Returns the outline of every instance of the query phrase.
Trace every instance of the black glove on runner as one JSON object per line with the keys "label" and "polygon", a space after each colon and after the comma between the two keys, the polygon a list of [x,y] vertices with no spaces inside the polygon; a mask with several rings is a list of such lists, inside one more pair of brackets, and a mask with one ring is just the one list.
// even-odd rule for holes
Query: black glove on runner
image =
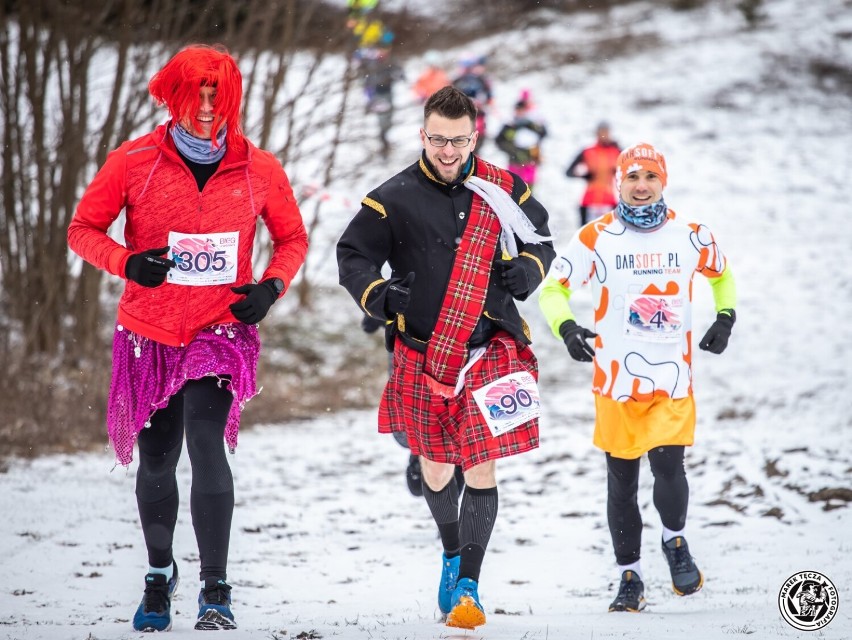
{"label": "black glove on runner", "polygon": [[131,255],[128,259],[125,266],[125,277],[145,287],[153,288],[163,284],[170,268],[174,268],[176,264],[172,259],[161,257],[168,252],[170,246],[157,249],[152,249]]}
{"label": "black glove on runner", "polygon": [[509,291],[515,297],[520,297],[526,295],[530,290],[530,283],[527,271],[519,261],[519,257],[512,260],[498,260],[494,263],[503,270],[501,275],[503,283]]}
{"label": "black glove on runner", "polygon": [[245,324],[257,324],[266,316],[271,306],[277,299],[280,291],[274,283],[274,277],[255,284],[248,284],[237,287],[232,287],[231,291],[237,294],[243,294],[247,297],[230,305],[230,309],[236,319]]}
{"label": "black glove on runner", "polygon": [[415,278],[415,272],[409,272],[401,282],[392,284],[388,287],[385,299],[385,310],[389,317],[404,313],[408,306],[410,301],[410,287]]}
{"label": "black glove on runner", "polygon": [[559,331],[568,350],[570,356],[575,360],[583,362],[591,362],[595,353],[594,349],[586,342],[587,339],[597,337],[597,334],[581,326],[577,325],[574,320],[567,320],[560,325]]}
{"label": "black glove on runner", "polygon": [[727,309],[717,314],[717,318],[699,343],[699,348],[706,351],[716,354],[721,354],[726,348],[736,319],[736,315],[734,309]]}

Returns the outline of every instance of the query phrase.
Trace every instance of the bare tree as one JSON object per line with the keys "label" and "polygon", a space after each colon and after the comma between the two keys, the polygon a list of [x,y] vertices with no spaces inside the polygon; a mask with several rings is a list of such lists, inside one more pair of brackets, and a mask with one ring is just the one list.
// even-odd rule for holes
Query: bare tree
{"label": "bare tree", "polygon": [[[67,251],[66,232],[81,192],[112,148],[165,116],[156,110],[147,92],[147,81],[169,54],[188,42],[223,42],[239,58],[246,77],[246,131],[252,139],[277,153],[286,166],[311,157],[313,172],[327,182],[333,180],[338,161],[336,147],[343,140],[351,75],[347,66],[328,54],[343,51],[346,34],[342,26],[323,38],[316,37],[328,20],[328,6],[305,0],[152,0],[146,3],[118,0],[67,2],[63,0],[8,1],[0,4],[0,81],[3,87],[0,103],[2,181],[0,231],[0,353],[9,382],[0,393],[0,402],[17,418],[0,429],[0,443],[13,444],[40,438],[46,443],[59,432],[55,443],[68,442],[68,428],[78,429],[77,440],[90,442],[100,430],[111,324],[118,284]],[[307,304],[310,285],[304,279],[299,298]],[[295,57],[299,57],[299,74],[292,74]]]}

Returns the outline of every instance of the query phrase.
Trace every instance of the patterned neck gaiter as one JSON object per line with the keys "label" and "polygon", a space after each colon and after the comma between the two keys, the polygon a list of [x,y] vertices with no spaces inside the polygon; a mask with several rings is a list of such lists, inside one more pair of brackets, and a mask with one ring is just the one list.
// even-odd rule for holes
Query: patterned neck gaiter
{"label": "patterned neck gaiter", "polygon": [[667,206],[662,198],[654,203],[637,207],[630,206],[620,199],[616,208],[616,212],[619,218],[629,226],[641,231],[645,231],[653,229],[659,226],[666,220],[667,212]]}
{"label": "patterned neck gaiter", "polygon": [[222,159],[226,150],[225,140],[226,130],[224,126],[217,136],[218,147],[214,148],[210,140],[196,137],[191,134],[179,124],[175,124],[171,129],[171,135],[179,152],[185,157],[198,164],[212,164]]}

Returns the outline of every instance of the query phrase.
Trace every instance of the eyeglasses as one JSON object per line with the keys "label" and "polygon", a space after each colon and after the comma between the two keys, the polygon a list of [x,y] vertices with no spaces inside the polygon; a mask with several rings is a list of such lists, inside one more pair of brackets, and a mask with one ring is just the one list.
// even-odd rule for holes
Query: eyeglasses
{"label": "eyeglasses", "polygon": [[474,134],[474,132],[468,136],[461,136],[450,138],[438,135],[431,135],[423,131],[424,134],[432,146],[442,148],[440,147],[445,147],[448,142],[452,144],[453,147],[460,148],[467,147],[470,143]]}

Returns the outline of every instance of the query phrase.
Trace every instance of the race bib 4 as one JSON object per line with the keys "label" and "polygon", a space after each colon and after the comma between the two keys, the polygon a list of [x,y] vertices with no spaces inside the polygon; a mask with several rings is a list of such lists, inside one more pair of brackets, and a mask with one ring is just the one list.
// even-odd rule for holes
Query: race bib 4
{"label": "race bib 4", "polygon": [[675,342],[681,340],[683,333],[683,299],[677,296],[640,294],[627,296],[625,302],[624,335],[629,338],[651,342]]}

